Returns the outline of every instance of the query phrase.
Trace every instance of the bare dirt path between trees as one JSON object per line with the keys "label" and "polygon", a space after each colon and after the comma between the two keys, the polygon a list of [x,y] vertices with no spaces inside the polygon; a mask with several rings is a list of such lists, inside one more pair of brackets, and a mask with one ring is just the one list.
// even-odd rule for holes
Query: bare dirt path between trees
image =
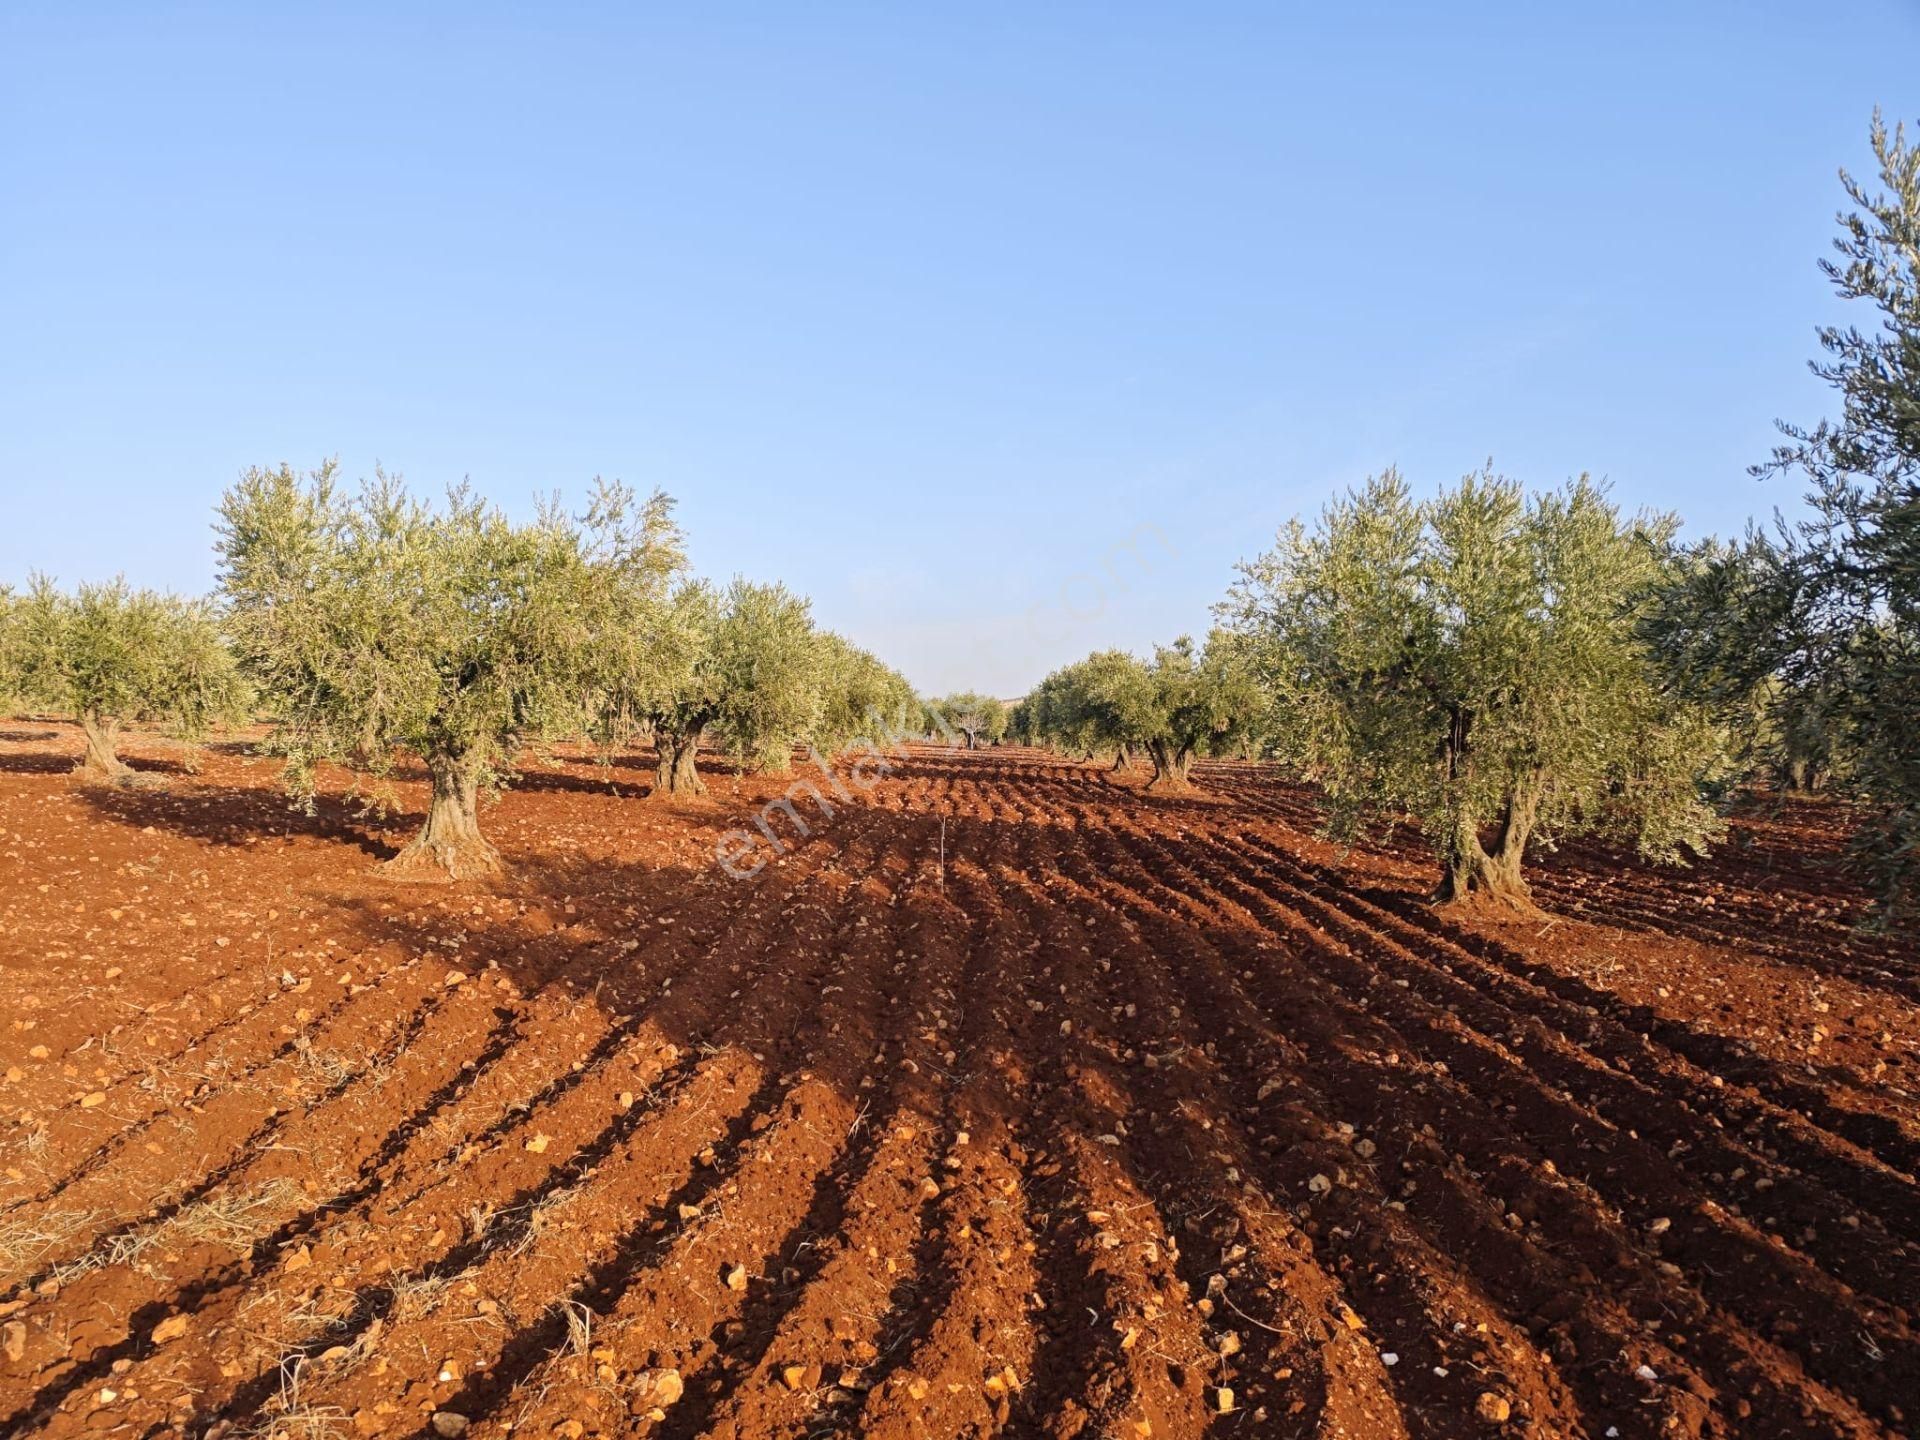
{"label": "bare dirt path between trees", "polygon": [[1546,917],[1503,925],[1432,913],[1416,849],[1344,853],[1314,838],[1312,797],[1257,766],[1205,765],[1195,798],[1155,799],[1101,769],[1019,751],[923,751],[748,882],[713,864],[714,842],[787,782],[720,777],[698,807],[643,804],[644,765],[541,764],[484,819],[514,870],[494,887],[397,885],[372,871],[418,821],[363,822],[336,795],[311,818],[287,812],[268,763],[234,747],[187,775],[156,746],[127,749],[165,788],[81,790],[66,776],[72,731],[9,721],[0,748],[0,1435],[771,1436],[1898,1436],[1920,1417],[1920,949],[1854,929],[1863,898],[1837,865],[1843,818],[1821,807],[1740,820],[1728,848],[1693,871],[1655,873],[1588,846],[1546,858],[1535,881]]}

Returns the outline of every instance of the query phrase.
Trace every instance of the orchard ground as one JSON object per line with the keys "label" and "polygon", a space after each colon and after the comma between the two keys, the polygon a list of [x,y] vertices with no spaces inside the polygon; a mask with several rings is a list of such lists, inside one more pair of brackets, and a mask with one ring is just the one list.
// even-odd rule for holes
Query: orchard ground
{"label": "orchard ground", "polygon": [[1258,765],[1202,764],[1193,797],[1144,796],[1135,779],[1031,751],[921,749],[747,881],[726,875],[714,846],[791,783],[711,772],[704,802],[648,804],[651,756],[539,763],[482,820],[512,869],[490,885],[405,885],[378,872],[420,819],[363,820],[333,784],[312,818],[287,809],[272,761],[218,746],[189,774],[172,748],[135,736],[124,753],[160,783],[120,791],[77,785],[71,727],[11,720],[0,739],[0,1434],[380,1436],[1415,1436],[1898,1436],[1920,1423],[1920,946],[1858,931],[1865,898],[1844,869],[1845,812],[1816,804],[1752,813],[1695,869],[1657,872],[1588,843],[1543,857],[1531,874],[1543,916],[1506,922],[1430,910],[1426,864],[1411,844],[1345,852],[1315,838],[1314,797]]}

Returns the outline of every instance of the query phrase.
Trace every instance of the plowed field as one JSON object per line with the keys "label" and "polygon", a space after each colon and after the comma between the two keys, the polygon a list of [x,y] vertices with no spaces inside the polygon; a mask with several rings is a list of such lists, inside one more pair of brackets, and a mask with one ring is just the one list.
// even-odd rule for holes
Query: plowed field
{"label": "plowed field", "polygon": [[1723,853],[1689,872],[1653,872],[1591,847],[1545,856],[1536,870],[1544,916],[1504,924],[1431,912],[1417,850],[1340,851],[1315,838],[1312,797],[1255,766],[1205,766],[1192,800],[1144,796],[1133,780],[1030,752],[919,750],[867,796],[798,805],[813,829],[748,881],[727,877],[713,847],[788,782],[713,775],[710,801],[678,809],[647,803],[642,765],[541,764],[483,818],[514,870],[493,887],[398,885],[373,868],[409,831],[327,798],[312,818],[286,810],[270,763],[233,748],[185,774],[158,744],[130,747],[159,784],[117,793],[76,788],[63,726],[0,726],[0,1435],[769,1436],[1897,1436],[1920,1422],[1920,958],[1912,941],[1865,935],[1840,856],[1845,817],[1817,805],[1742,819]]}

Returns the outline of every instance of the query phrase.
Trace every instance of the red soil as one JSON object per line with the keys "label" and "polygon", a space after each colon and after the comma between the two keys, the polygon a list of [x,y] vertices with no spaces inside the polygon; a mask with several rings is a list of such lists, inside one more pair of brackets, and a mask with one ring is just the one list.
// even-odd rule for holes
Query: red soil
{"label": "red soil", "polygon": [[[514,868],[493,886],[406,886],[375,871],[418,820],[364,821],[335,795],[310,819],[279,799],[272,762],[224,752],[152,789],[88,791],[65,775],[71,731],[13,721],[0,750],[0,1434],[243,1435],[498,1435],[871,1436],[1896,1436],[1920,1417],[1920,954],[1912,941],[1861,935],[1836,812],[1812,806],[1740,821],[1726,849],[1692,871],[1654,872],[1591,848],[1549,856],[1535,870],[1545,917],[1509,924],[1430,912],[1417,850],[1340,851],[1315,838],[1312,797],[1255,766],[1203,766],[1193,798],[1149,798],[1105,771],[1017,751],[923,751],[748,882],[726,877],[713,846],[786,782],[718,777],[705,805],[646,804],[644,765],[543,764],[482,819]],[[136,764],[167,769],[166,749],[134,744]]]}

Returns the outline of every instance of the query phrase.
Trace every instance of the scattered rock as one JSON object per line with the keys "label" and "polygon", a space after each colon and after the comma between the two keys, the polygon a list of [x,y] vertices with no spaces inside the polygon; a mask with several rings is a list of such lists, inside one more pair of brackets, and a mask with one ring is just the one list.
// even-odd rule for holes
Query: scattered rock
{"label": "scattered rock", "polygon": [[101,1091],[94,1091],[83,1096],[79,1103],[82,1108],[93,1108],[104,1104],[107,1098],[106,1094]]}
{"label": "scattered rock", "polygon": [[726,1271],[725,1282],[729,1289],[738,1292],[746,1291],[748,1284],[748,1273],[744,1265],[736,1264]]}
{"label": "scattered rock", "polygon": [[654,1379],[653,1397],[661,1406],[672,1405],[684,1394],[684,1382],[677,1369],[667,1369],[657,1373]]}
{"label": "scattered rock", "polygon": [[24,1358],[27,1336],[27,1330],[25,1324],[19,1321],[8,1321],[0,1331],[0,1347],[9,1363],[17,1364]]}
{"label": "scattered rock", "polygon": [[1511,1414],[1511,1405],[1507,1399],[1495,1392],[1480,1392],[1475,1405],[1476,1414],[1482,1419],[1490,1423],[1501,1423],[1509,1419]]}
{"label": "scattered rock", "polygon": [[436,1434],[446,1440],[455,1440],[466,1433],[471,1423],[467,1417],[457,1412],[447,1411],[436,1411],[431,1418],[431,1426]]}
{"label": "scattered rock", "polygon": [[153,1329],[150,1336],[151,1342],[157,1345],[179,1338],[187,1333],[190,1323],[189,1316],[183,1313],[176,1313],[159,1322]]}

